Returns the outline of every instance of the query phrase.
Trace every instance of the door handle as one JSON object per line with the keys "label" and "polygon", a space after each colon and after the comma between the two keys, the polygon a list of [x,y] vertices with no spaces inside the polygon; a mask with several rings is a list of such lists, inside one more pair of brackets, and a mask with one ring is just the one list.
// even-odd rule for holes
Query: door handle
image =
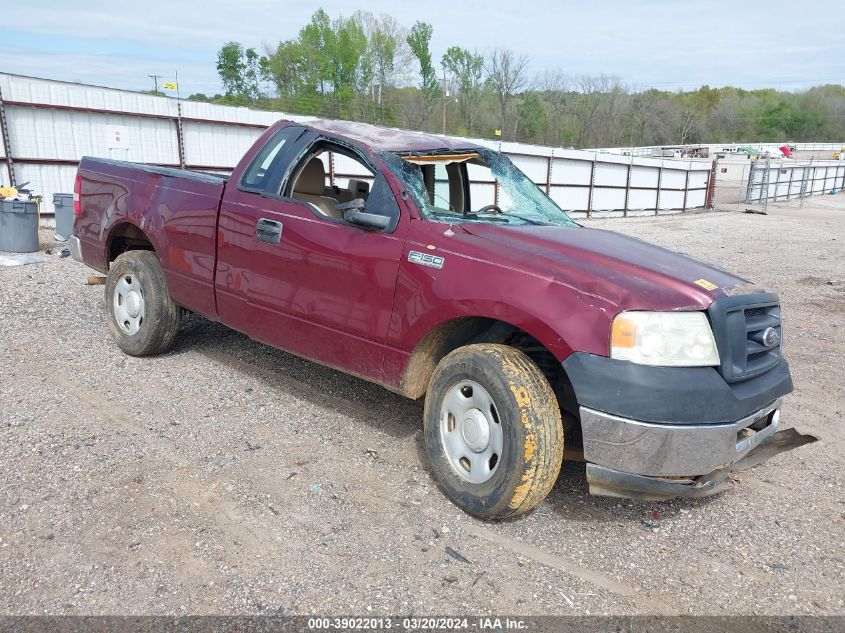
{"label": "door handle", "polygon": [[256,227],[256,236],[259,241],[261,241],[272,244],[278,244],[280,241],[283,227],[282,223],[277,221],[262,218],[258,220]]}

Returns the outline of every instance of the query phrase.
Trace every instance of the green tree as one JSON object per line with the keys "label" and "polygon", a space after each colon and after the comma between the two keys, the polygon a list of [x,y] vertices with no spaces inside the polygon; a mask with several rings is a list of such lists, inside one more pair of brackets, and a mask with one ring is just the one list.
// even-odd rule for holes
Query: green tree
{"label": "green tree", "polygon": [[329,54],[329,78],[333,88],[335,99],[340,103],[346,103],[356,94],[360,94],[371,83],[373,74],[372,62],[368,55],[368,43],[362,27],[353,19],[340,17],[335,21],[328,37],[327,46]]}
{"label": "green tree", "polygon": [[230,41],[223,45],[218,53],[217,66],[217,70],[224,89],[227,96],[234,96],[243,94],[243,78],[244,66],[243,59],[244,53],[242,45],[238,42],[234,41]]}
{"label": "green tree", "polygon": [[306,62],[302,46],[298,41],[290,40],[278,44],[274,50],[269,50],[267,57],[267,68],[269,77],[279,97],[293,97],[302,91],[305,86]]}
{"label": "green tree", "polygon": [[434,104],[441,92],[432,61],[430,42],[433,30],[431,24],[425,22],[417,21],[410,30],[407,40],[409,46],[420,67],[420,89],[422,93],[424,107],[423,112],[424,116],[423,123],[427,123]]}
{"label": "green tree", "polygon": [[808,131],[812,118],[811,113],[801,110],[795,105],[784,100],[780,100],[777,104],[767,107],[760,115],[758,119],[759,130],[762,138],[769,141],[786,140],[791,140],[796,137],[804,136],[803,132]]}
{"label": "green tree", "polygon": [[543,132],[545,125],[545,111],[541,100],[536,93],[524,93],[523,97],[516,107],[517,115],[517,124],[518,128],[516,132],[522,136],[520,138],[533,139]]}
{"label": "green tree", "polygon": [[379,84],[382,88],[388,85],[392,84],[393,77],[395,72],[395,61],[398,44],[393,35],[379,26],[377,26],[370,35],[370,50],[376,78]]}
{"label": "green tree", "polygon": [[218,54],[217,69],[227,97],[235,97],[247,100],[256,100],[262,96],[260,85],[267,75],[268,65],[267,59],[262,57],[252,48],[244,49],[240,42],[230,41],[223,45]]}
{"label": "green tree", "polygon": [[441,63],[444,69],[455,77],[458,85],[458,98],[459,106],[468,130],[472,131],[474,116],[481,90],[484,64],[482,56],[457,46],[450,46],[442,58]]}
{"label": "green tree", "polygon": [[[633,146],[703,142],[820,141],[845,140],[845,87],[837,85],[818,86],[805,91],[785,92],[772,89],[749,90],[733,87],[712,88],[706,85],[689,91],[633,90],[615,78],[602,75],[575,79],[553,69],[533,82],[527,75],[528,58],[506,50],[492,51],[482,62],[479,54],[451,45],[440,60],[444,71],[454,77],[458,104],[454,118],[464,130],[489,134],[500,127],[507,137],[544,144],[581,147]],[[340,116],[416,129],[432,129],[432,114],[441,91],[431,56],[432,25],[418,21],[410,31],[390,16],[357,11],[349,18],[333,18],[318,8],[292,39],[267,46],[264,57],[235,41],[225,43],[216,58],[224,95],[192,95],[190,99],[244,105],[322,116]],[[271,101],[262,94],[263,83],[268,81],[275,96]]]}
{"label": "green tree", "polygon": [[330,77],[330,49],[333,36],[331,22],[327,13],[323,9],[319,9],[313,14],[309,23],[300,30],[298,40],[301,49],[303,66],[303,81],[312,90],[324,96]]}
{"label": "green tree", "polygon": [[381,88],[375,95],[382,104],[384,89],[395,86],[398,64],[408,61],[409,52],[406,40],[409,31],[390,15],[383,14],[377,17],[368,11],[359,10],[354,13],[352,17],[363,29],[368,41],[368,54],[373,66],[373,81]]}

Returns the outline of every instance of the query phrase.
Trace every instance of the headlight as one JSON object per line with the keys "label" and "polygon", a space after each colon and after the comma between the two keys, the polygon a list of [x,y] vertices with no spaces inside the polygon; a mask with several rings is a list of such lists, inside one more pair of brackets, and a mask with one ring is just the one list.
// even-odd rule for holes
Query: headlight
{"label": "headlight", "polygon": [[610,348],[611,358],[647,365],[662,366],[718,366],[720,361],[711,327],[704,312],[622,312],[614,318],[612,325]]}

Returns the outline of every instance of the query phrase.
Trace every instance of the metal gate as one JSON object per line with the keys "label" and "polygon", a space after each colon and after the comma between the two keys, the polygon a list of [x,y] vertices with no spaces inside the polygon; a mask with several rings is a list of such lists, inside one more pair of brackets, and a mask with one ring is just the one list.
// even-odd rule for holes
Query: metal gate
{"label": "metal gate", "polygon": [[845,186],[845,161],[786,161],[757,160],[752,162],[746,188],[745,202],[749,204],[764,204],[769,201],[781,201],[801,198],[812,195],[842,190]]}

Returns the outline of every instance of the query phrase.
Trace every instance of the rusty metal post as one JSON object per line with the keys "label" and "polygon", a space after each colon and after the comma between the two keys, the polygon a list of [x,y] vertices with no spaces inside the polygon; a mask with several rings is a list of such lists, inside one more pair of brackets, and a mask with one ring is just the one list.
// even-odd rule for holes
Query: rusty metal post
{"label": "rusty metal post", "polygon": [[787,201],[791,199],[792,187],[793,186],[794,174],[795,169],[793,164],[790,168],[788,187],[787,194],[787,198],[786,196]]}
{"label": "rusty metal post", "polygon": [[591,164],[591,174],[589,186],[588,198],[587,213],[587,217],[590,218],[592,214],[593,206],[593,199],[595,183],[595,177],[596,167],[597,161],[595,156]]}
{"label": "rusty metal post", "polygon": [[552,148],[552,154],[548,157],[547,162],[546,188],[546,194],[549,195],[551,186],[552,166],[554,151]]}
{"label": "rusty metal post", "polygon": [[181,101],[177,100],[177,116],[176,120],[177,142],[177,146],[180,168],[185,170],[186,163],[185,158],[184,141],[182,119],[182,114]]}
{"label": "rusty metal post", "polygon": [[715,158],[712,163],[706,190],[704,209],[710,209],[714,208],[714,203],[716,180],[718,172],[718,158]]}
{"label": "rusty metal post", "polygon": [[690,180],[691,168],[691,163],[686,172],[684,193],[683,202],[682,212],[685,212],[687,210],[688,202],[689,184]]}
{"label": "rusty metal post", "polygon": [[5,160],[9,176],[9,184],[13,187],[17,186],[11,149],[10,136],[9,138],[6,114],[2,91],[0,91],[0,136],[2,136],[2,140],[5,156]]}
{"label": "rusty metal post", "polygon": [[328,152],[329,174],[329,178],[330,186],[334,187],[335,183],[334,155],[334,152]]}
{"label": "rusty metal post", "polygon": [[658,179],[656,193],[656,197],[655,216],[659,215],[660,206],[661,200],[661,190],[662,184],[663,166],[661,160],[661,165],[658,169]]}
{"label": "rusty metal post", "polygon": [[631,184],[632,173],[633,163],[633,156],[631,156],[631,160],[628,166],[626,183],[625,198],[623,213],[623,217],[627,217],[629,209],[629,204]]}

